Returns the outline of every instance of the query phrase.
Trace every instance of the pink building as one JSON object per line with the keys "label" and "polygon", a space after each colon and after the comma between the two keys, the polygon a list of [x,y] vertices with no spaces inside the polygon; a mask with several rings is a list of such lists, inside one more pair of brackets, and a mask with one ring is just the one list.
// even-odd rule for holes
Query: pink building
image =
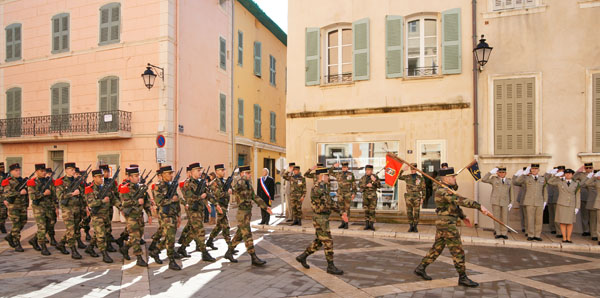
{"label": "pink building", "polygon": [[[82,167],[100,162],[124,166],[134,162],[144,168],[157,169],[159,159],[178,168],[196,160],[204,164],[221,162],[231,166],[231,80],[232,0],[196,1],[161,0],[141,1],[16,0],[0,2],[0,15],[4,35],[0,40],[0,158],[7,163],[21,162],[27,175],[32,172],[34,163],[45,162],[52,167],[61,167],[64,161],[76,161]],[[141,77],[148,63],[164,69],[163,80],[159,76],[151,89],[146,88]],[[157,138],[160,134],[166,138],[164,149],[157,150]],[[160,69],[153,69],[159,75]]]}

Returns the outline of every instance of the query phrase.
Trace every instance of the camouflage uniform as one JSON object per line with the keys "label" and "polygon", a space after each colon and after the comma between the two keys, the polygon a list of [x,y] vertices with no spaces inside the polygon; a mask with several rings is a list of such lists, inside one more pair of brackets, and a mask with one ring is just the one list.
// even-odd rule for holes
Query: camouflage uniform
{"label": "camouflage uniform", "polygon": [[447,245],[451,253],[455,268],[461,276],[466,275],[465,260],[465,255],[462,246],[459,232],[456,223],[462,217],[462,211],[459,206],[481,210],[481,205],[474,201],[454,194],[444,188],[439,187],[436,191],[435,195],[436,211],[438,218],[436,222],[436,236],[433,246],[422,260],[420,265],[426,266],[434,262],[441,253],[446,245]]}
{"label": "camouflage uniform", "polygon": [[302,220],[302,203],[300,200],[306,193],[306,179],[299,174],[294,176],[292,172],[286,172],[281,177],[286,180],[289,181],[291,190],[290,191],[290,202],[293,214],[291,218],[295,221]]}
{"label": "camouflage uniform", "polygon": [[67,189],[74,183],[74,177],[69,177],[65,176],[56,180],[55,182],[57,197],[61,207],[62,218],[67,230],[61,241],[61,245],[68,244],[69,247],[76,245],[76,235],[78,228],[79,222],[75,221],[81,217],[79,217],[80,207],[80,201],[78,196],[73,197],[70,193],[66,193]]}
{"label": "camouflage uniform", "polygon": [[266,210],[268,207],[262,199],[256,197],[251,182],[245,179],[239,179],[233,186],[233,191],[237,194],[240,201],[238,207],[237,219],[238,225],[238,229],[232,240],[231,247],[236,247],[244,239],[248,254],[254,254],[255,252],[250,225],[252,210],[252,200],[261,208]]}
{"label": "camouflage uniform", "polygon": [[222,232],[225,241],[230,247],[231,243],[230,228],[228,218],[228,209],[230,198],[228,192],[224,191],[225,182],[224,182],[223,178],[219,178],[217,177],[210,185],[211,190],[209,198],[211,203],[216,206],[220,206],[222,212],[221,214],[217,212],[217,219],[216,224],[209,236],[209,242],[212,243],[212,240],[218,236],[219,232]]}
{"label": "camouflage uniform", "polygon": [[[361,178],[359,182],[359,186],[362,192],[363,202],[363,207],[365,214],[365,221],[373,223],[376,221],[375,216],[375,211],[377,203],[377,189],[381,187],[381,183],[379,179],[372,173],[369,177],[366,175]],[[376,178],[375,183],[371,180],[370,176],[373,176]],[[366,187],[370,183],[373,185],[370,187]]]}
{"label": "camouflage uniform", "polygon": [[140,245],[140,241],[143,235],[144,228],[143,205],[140,205],[138,199],[148,197],[147,193],[142,194],[139,198],[132,198],[140,189],[140,184],[133,184],[126,180],[119,188],[122,209],[126,220],[126,230],[129,238],[126,244],[127,247],[131,247],[133,250],[133,255],[137,256],[142,255],[142,250]]}
{"label": "camouflage uniform", "polygon": [[315,228],[315,233],[316,237],[306,250],[306,254],[309,255],[317,251],[323,246],[326,259],[329,262],[333,261],[333,243],[329,226],[329,217],[332,211],[341,213],[345,212],[335,204],[330,195],[330,187],[328,183],[323,182],[319,182],[313,186],[311,193],[311,206],[314,213],[313,218],[313,224]]}
{"label": "camouflage uniform", "polygon": [[158,224],[158,228],[154,234],[151,237],[153,243],[159,243],[160,240],[162,236],[162,230],[164,226],[162,219],[160,215],[160,208],[157,206],[160,206],[160,199],[154,196],[154,192],[156,189],[157,184],[153,184],[151,187],[155,204],[157,207],[156,213],[157,215]]}
{"label": "camouflage uniform", "polygon": [[[162,181],[157,183],[153,192],[156,203],[159,208],[159,215],[162,221],[161,228],[161,233],[160,237],[164,237],[164,241],[160,242],[157,246],[158,251],[167,248],[167,254],[169,258],[174,258],[175,252],[174,247],[175,241],[175,237],[177,230],[177,222],[180,215],[180,208],[179,201],[174,201],[170,198],[166,197],[170,183],[178,183],[176,182],[166,182]],[[176,193],[175,196],[179,197]]]}
{"label": "camouflage uniform", "polygon": [[[2,203],[4,201],[3,188],[4,187],[0,187],[0,225],[3,226],[4,226],[8,217],[8,210],[6,206]],[[6,179],[7,174],[2,172],[1,174],[0,172],[0,181],[2,181],[5,179]]]}
{"label": "camouflage uniform", "polygon": [[336,180],[338,185],[337,194],[338,200],[338,204],[342,213],[345,212],[350,218],[350,211],[352,200],[352,196],[355,196],[357,191],[356,179],[353,173],[349,171],[344,171],[334,172],[334,167],[329,168],[329,175],[334,177]]}
{"label": "camouflage uniform", "polygon": [[8,203],[8,215],[12,223],[12,228],[10,234],[11,238],[16,242],[20,241],[20,233],[27,221],[27,210],[29,203],[28,194],[22,195],[15,188],[25,179],[21,177],[18,178],[10,177],[2,181],[2,183],[4,198]]}
{"label": "camouflage uniform", "polygon": [[55,235],[55,225],[57,221],[57,211],[59,208],[59,204],[57,198],[56,192],[56,188],[52,182],[50,188],[51,194],[47,200],[42,201],[42,205],[47,215],[46,217],[47,219],[46,229],[48,236],[53,238]]}
{"label": "camouflage uniform", "polygon": [[[118,181],[114,181],[115,186],[111,192],[110,196],[110,202],[111,208],[109,208],[109,210],[107,214],[105,214],[106,218],[105,222],[108,241],[110,241],[114,240],[112,234],[112,221],[114,213],[114,208],[112,208],[113,206],[120,210],[121,208],[121,203],[119,199],[118,185]],[[104,185],[105,185],[110,182],[110,178],[104,178]]]}
{"label": "camouflage uniform", "polygon": [[314,174],[312,169],[308,169],[304,174],[305,179],[306,178],[313,179],[313,185],[317,183],[318,181],[318,174],[317,176],[315,172]]}
{"label": "camouflage uniform", "polygon": [[51,200],[52,200],[51,196],[46,196],[43,194],[44,190],[42,188],[50,178],[37,178],[30,179],[27,183],[28,196],[32,203],[32,208],[34,215],[37,228],[36,236],[38,243],[42,243],[46,241],[45,236],[47,232],[48,224],[50,220],[49,216],[49,212],[47,212],[47,205],[52,204]]}
{"label": "camouflage uniform", "polygon": [[417,174],[412,174],[402,175],[403,171],[401,171],[399,175],[398,179],[406,182],[407,192],[404,194],[407,211],[408,220],[410,225],[417,225],[419,220],[420,210],[420,206],[424,196],[425,186],[424,178]]}
{"label": "camouflage uniform", "polygon": [[188,220],[186,227],[190,226],[188,232],[183,239],[182,247],[186,248],[193,239],[196,243],[196,247],[203,251],[206,251],[205,240],[205,230],[203,225],[204,221],[204,208],[206,208],[207,203],[206,199],[201,198],[202,193],[199,192],[200,182],[195,179],[191,178],[186,180],[181,190],[188,208],[187,212]]}
{"label": "camouflage uniform", "polygon": [[[104,198],[98,198],[99,193],[103,187],[106,187],[106,185],[101,186],[94,183],[90,186],[86,187],[85,192],[85,198],[90,209],[91,219],[91,223],[94,233],[90,245],[96,246],[102,251],[106,251],[108,238],[106,238],[107,234],[106,227],[107,227],[106,220],[107,220],[109,211],[112,207],[111,202],[104,202]],[[112,193],[105,195],[110,198],[113,194]]]}

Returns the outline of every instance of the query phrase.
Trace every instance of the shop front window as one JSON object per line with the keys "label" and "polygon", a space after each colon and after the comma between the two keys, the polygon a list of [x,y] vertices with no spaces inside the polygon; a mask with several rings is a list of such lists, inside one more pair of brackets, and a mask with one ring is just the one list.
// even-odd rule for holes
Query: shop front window
{"label": "shop front window", "polygon": [[[420,167],[424,172],[433,177],[436,178],[442,162],[446,160],[445,155],[445,141],[417,141],[418,157]],[[425,179],[426,185],[426,195],[422,205],[422,209],[436,209],[435,202],[434,183],[429,179]]]}

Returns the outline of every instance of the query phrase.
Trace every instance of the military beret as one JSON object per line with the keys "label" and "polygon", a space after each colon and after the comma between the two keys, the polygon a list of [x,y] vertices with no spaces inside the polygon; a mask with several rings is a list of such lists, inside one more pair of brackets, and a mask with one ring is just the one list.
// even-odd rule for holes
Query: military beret
{"label": "military beret", "polygon": [[18,164],[20,163],[13,163],[15,164],[11,164],[9,167],[9,168],[11,171],[16,169],[20,169],[22,167]]}
{"label": "military beret", "polygon": [[316,170],[316,174],[318,175],[323,174],[327,174],[328,172],[327,168],[317,168]]}
{"label": "military beret", "polygon": [[366,164],[365,169],[373,169],[373,165],[367,165]]}
{"label": "military beret", "polygon": [[44,170],[46,169],[46,165],[43,163],[39,163],[34,165],[36,171],[39,170]]}
{"label": "military beret", "polygon": [[444,169],[440,169],[439,171],[439,175],[440,177],[447,176],[454,176],[458,175],[454,173],[454,168],[452,167],[451,167]]}
{"label": "military beret", "polygon": [[240,172],[249,171],[251,170],[251,167],[248,165],[243,165],[245,166],[240,166],[239,169]]}
{"label": "military beret", "polygon": [[46,173],[53,173],[53,169],[51,168],[47,168],[45,169]]}
{"label": "military beret", "polygon": [[540,167],[539,163],[532,163],[531,166],[531,168],[539,168]]}
{"label": "military beret", "polygon": [[186,170],[187,172],[191,171],[191,170],[190,166],[186,166]]}
{"label": "military beret", "polygon": [[417,167],[417,163],[411,163],[410,165],[415,168]]}
{"label": "military beret", "polygon": [[498,167],[498,171],[501,172],[506,172],[506,167]]}
{"label": "military beret", "polygon": [[173,170],[171,166],[170,165],[168,166],[163,166],[159,169],[161,174],[167,172],[173,172]]}
{"label": "military beret", "polygon": [[92,171],[92,176],[101,176],[103,175],[103,171],[101,169],[97,169]]}
{"label": "military beret", "polygon": [[129,167],[127,168],[126,169],[126,174],[130,175],[139,173],[139,168],[135,167]]}
{"label": "military beret", "polygon": [[573,174],[576,172],[574,170],[570,169],[565,169],[564,173],[566,174],[570,174],[568,173]]}
{"label": "military beret", "polygon": [[68,162],[66,163],[65,164],[65,169],[72,168],[76,168],[76,164],[73,162]]}
{"label": "military beret", "polygon": [[593,163],[591,162],[587,163],[586,163],[583,165],[587,168],[593,168]]}
{"label": "military beret", "polygon": [[214,167],[215,170],[222,169],[226,168],[224,166],[224,164],[216,164]]}
{"label": "military beret", "polygon": [[81,173],[80,168],[79,167],[75,167],[75,172],[77,173]]}
{"label": "military beret", "polygon": [[317,163],[317,167],[322,167],[325,165],[322,163]]}

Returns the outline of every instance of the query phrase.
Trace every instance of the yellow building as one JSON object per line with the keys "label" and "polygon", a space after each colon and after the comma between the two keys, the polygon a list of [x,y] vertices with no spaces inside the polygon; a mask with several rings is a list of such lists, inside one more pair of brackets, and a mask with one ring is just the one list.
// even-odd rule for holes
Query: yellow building
{"label": "yellow building", "polygon": [[252,166],[254,178],[262,175],[262,168],[269,168],[272,176],[277,180],[277,176],[275,172],[275,164],[278,158],[285,156],[285,146],[286,68],[287,35],[251,0],[237,0],[234,6],[234,82],[233,87],[234,108],[233,127],[235,134],[235,154],[238,165],[248,164]]}

